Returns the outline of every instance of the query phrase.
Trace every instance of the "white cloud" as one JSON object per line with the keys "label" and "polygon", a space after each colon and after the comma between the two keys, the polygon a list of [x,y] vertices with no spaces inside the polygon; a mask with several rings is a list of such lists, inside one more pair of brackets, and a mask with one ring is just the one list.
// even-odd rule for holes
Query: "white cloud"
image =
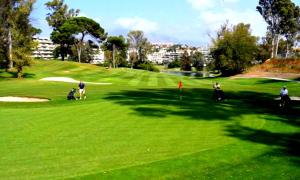
{"label": "white cloud", "polygon": [[238,0],[223,0],[224,3],[238,3],[240,1]]}
{"label": "white cloud", "polygon": [[199,10],[203,10],[213,8],[219,6],[226,6],[238,3],[241,0],[187,0],[188,3],[191,4],[193,8]]}
{"label": "white cloud", "polygon": [[226,20],[228,20],[230,24],[236,25],[237,24],[243,22],[241,23],[246,23],[251,25],[251,29],[253,30],[253,34],[259,36],[263,36],[265,31],[265,23],[260,15],[255,11],[249,10],[249,9],[242,12],[240,11],[235,11],[231,9],[224,9],[224,10],[220,12],[206,11],[201,13],[200,15],[200,19],[202,23],[205,27],[208,27],[208,30],[215,31],[220,28],[220,26],[226,22]]}
{"label": "white cloud", "polygon": [[194,9],[198,9],[200,10],[213,7],[215,5],[215,1],[213,0],[187,0],[187,2],[191,4]]}
{"label": "white cloud", "polygon": [[227,19],[230,25],[231,24],[235,25],[239,23],[245,23],[250,24],[253,34],[257,36],[261,36],[265,35],[266,30],[266,26],[264,21],[257,11],[250,9],[237,9],[238,6],[232,6],[234,4],[238,5],[239,0],[187,0],[187,2],[191,4],[193,8],[199,12],[199,25],[204,31],[209,32],[214,32],[219,29],[221,25],[225,23]]}
{"label": "white cloud", "polygon": [[135,17],[131,18],[121,18],[117,19],[115,23],[123,28],[131,30],[141,30],[147,33],[155,32],[159,29],[159,25],[155,22],[145,19],[138,17]]}

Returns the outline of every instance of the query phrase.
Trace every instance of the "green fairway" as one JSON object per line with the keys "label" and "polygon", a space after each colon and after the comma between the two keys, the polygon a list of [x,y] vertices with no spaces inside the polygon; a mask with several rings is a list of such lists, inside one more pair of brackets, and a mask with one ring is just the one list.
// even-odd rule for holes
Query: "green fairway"
{"label": "green fairway", "polygon": [[[264,79],[238,79],[222,78],[200,79],[129,69],[107,69],[93,65],[54,61],[35,61],[33,66],[25,70],[25,79],[19,80],[11,78],[12,75],[0,70],[0,96],[23,96],[49,98],[50,102],[36,103],[20,103],[0,102],[0,179],[63,179],[67,178],[84,179],[300,179],[300,102],[293,102],[291,108],[285,111],[280,110],[275,100],[282,86],[287,85],[290,95],[300,97],[300,84],[295,82],[286,82]],[[111,85],[97,85],[87,84],[87,99],[83,101],[66,101],[68,90],[78,85],[73,83],[39,81],[46,77],[68,77],[89,82],[112,83]],[[219,81],[229,100],[222,102],[217,102],[212,99],[212,83]],[[181,102],[177,87],[180,79],[183,83],[183,96]]]}

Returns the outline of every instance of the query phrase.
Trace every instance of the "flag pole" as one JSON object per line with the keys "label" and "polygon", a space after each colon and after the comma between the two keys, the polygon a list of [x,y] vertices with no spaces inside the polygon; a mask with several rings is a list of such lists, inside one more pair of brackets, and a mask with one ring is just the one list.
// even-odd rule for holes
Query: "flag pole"
{"label": "flag pole", "polygon": [[181,104],[182,98],[183,88],[183,84],[181,80],[180,80],[178,84],[179,94],[179,100]]}

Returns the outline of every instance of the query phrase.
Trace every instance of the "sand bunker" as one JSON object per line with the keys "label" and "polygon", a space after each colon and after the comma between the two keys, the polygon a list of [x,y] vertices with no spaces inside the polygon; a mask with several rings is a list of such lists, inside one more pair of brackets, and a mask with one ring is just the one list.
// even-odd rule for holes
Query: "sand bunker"
{"label": "sand bunker", "polygon": [[[65,77],[49,77],[41,79],[41,81],[47,81],[60,82],[75,83],[79,83],[79,81],[71,78]],[[103,85],[110,85],[113,83],[101,83],[87,82],[83,82],[87,84]]]}
{"label": "sand bunker", "polygon": [[48,99],[36,98],[22,97],[18,97],[8,96],[6,97],[0,97],[0,102],[47,102],[50,100]]}

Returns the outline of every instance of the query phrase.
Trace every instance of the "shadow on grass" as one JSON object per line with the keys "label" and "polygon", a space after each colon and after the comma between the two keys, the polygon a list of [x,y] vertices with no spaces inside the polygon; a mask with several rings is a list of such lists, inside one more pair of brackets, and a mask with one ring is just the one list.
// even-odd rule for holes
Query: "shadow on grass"
{"label": "shadow on grass", "polygon": [[300,133],[282,133],[272,132],[265,130],[260,130],[254,129],[237,125],[235,126],[228,126],[227,130],[229,136],[241,139],[242,140],[267,145],[271,147],[272,147],[272,151],[267,153],[267,154],[271,154],[274,156],[283,156],[290,157],[293,162],[297,165],[300,166]]}
{"label": "shadow on grass", "polygon": [[[237,92],[225,92],[228,99],[227,101],[217,102],[212,99],[212,90],[206,89],[195,88],[193,89],[184,89],[182,101],[180,101],[178,89],[143,89],[131,91],[125,91],[110,93],[104,98],[107,100],[112,101],[123,106],[128,106],[132,108],[137,115],[151,117],[154,119],[163,120],[162,118],[170,115],[179,116],[192,120],[205,121],[233,121],[233,117],[239,117],[243,115],[263,114],[268,115],[266,121],[281,121],[286,124],[297,127],[299,127],[300,123],[299,119],[300,115],[300,105],[299,101],[292,102],[291,107],[283,111],[279,109],[278,102],[274,100],[274,96],[266,93],[260,93],[247,91]],[[233,137],[246,141],[268,145],[272,149],[271,154],[279,154],[282,156],[287,156],[296,158],[295,162],[299,165],[300,149],[300,133],[276,133],[261,129],[254,129],[230,123],[231,125],[226,126],[227,135]]]}
{"label": "shadow on grass", "polygon": [[283,80],[277,79],[279,80],[275,79],[262,79],[256,82],[258,83],[255,84],[267,84],[280,83],[284,83],[293,82],[293,80]]}
{"label": "shadow on grass", "polygon": [[125,106],[130,106],[138,115],[145,116],[164,117],[171,115],[183,116],[195,120],[199,119],[204,120],[230,120],[231,118],[247,114],[258,114],[262,113],[273,114],[287,118],[292,118],[300,115],[300,113],[295,106],[299,105],[293,104],[291,109],[290,109],[285,112],[279,111],[278,102],[274,101],[274,95],[263,93],[250,92],[245,91],[236,93],[229,92],[225,92],[228,99],[227,101],[217,102],[212,98],[212,90],[208,89],[192,88],[194,89],[184,89],[181,100],[177,89],[143,89],[132,91],[125,91],[110,93],[103,98]]}
{"label": "shadow on grass", "polygon": [[[143,89],[134,91],[125,91],[109,93],[104,99],[112,101],[123,106],[130,106],[139,116],[158,117],[165,117],[171,115],[181,116],[192,120],[211,121],[232,121],[232,118],[247,114],[268,114],[266,121],[281,121],[292,126],[299,127],[299,109],[300,103],[294,102],[293,107],[285,112],[281,112],[277,107],[277,103],[274,99],[274,96],[269,94],[252,92],[240,92],[236,93],[230,92],[225,92],[229,100],[222,102],[217,102],[212,99],[212,91],[208,89],[185,89],[183,95],[182,101],[180,101],[178,91],[174,89]],[[264,167],[271,168],[273,163],[282,162],[281,159],[292,162],[291,166],[295,165],[300,166],[300,132],[272,132],[265,129],[255,129],[243,126],[236,122],[228,124],[224,123],[226,135],[250,143],[246,143],[234,144],[232,148],[223,149],[226,155],[221,161],[225,162],[233,156],[233,158],[241,156],[241,160],[246,156],[246,162],[242,161],[240,166],[251,166],[248,161],[252,162],[254,167],[246,167],[253,170],[254,177],[258,178],[254,170],[258,167],[263,169]],[[204,164],[203,159],[192,156],[189,159],[183,158],[179,160],[172,160],[170,165],[168,161],[164,164],[164,162],[159,162],[155,164],[120,170],[110,173],[102,172],[79,177],[79,179],[100,179],[106,177],[106,179],[114,179],[115,176],[123,178],[129,176],[133,178],[140,177],[144,178],[148,175],[160,176],[164,177],[164,173],[175,173],[177,178],[187,179],[183,176],[188,175],[179,171],[181,170],[184,172],[189,171],[193,176],[196,175],[203,178],[205,174],[196,171]],[[265,145],[269,147],[266,152],[261,150],[260,155],[253,157],[250,161],[245,154],[252,152],[252,143],[256,143]],[[212,157],[217,154],[222,154],[222,152],[217,151],[209,156],[216,161],[219,161],[220,156]],[[244,152],[238,151],[238,155],[235,148],[243,148],[248,149]],[[223,166],[237,166],[228,162]],[[213,169],[218,168],[212,166],[211,178],[214,174]],[[253,148],[253,152],[261,149]],[[270,172],[271,176],[277,173]],[[167,170],[163,171],[164,165]],[[202,158],[202,154],[197,156]],[[297,171],[293,173],[297,176]],[[260,165],[254,164],[259,162]],[[208,165],[205,169],[209,169]],[[230,174],[232,172],[225,172]],[[260,172],[265,170],[259,170]]]}
{"label": "shadow on grass", "polygon": [[[15,72],[6,71],[2,69],[0,71],[0,78],[4,79],[9,78],[9,79],[13,78],[17,78],[17,73]],[[23,73],[22,79],[23,78],[34,78],[35,76],[35,74],[31,73]]]}
{"label": "shadow on grass", "polygon": [[300,82],[300,77],[293,80],[298,81]]}

